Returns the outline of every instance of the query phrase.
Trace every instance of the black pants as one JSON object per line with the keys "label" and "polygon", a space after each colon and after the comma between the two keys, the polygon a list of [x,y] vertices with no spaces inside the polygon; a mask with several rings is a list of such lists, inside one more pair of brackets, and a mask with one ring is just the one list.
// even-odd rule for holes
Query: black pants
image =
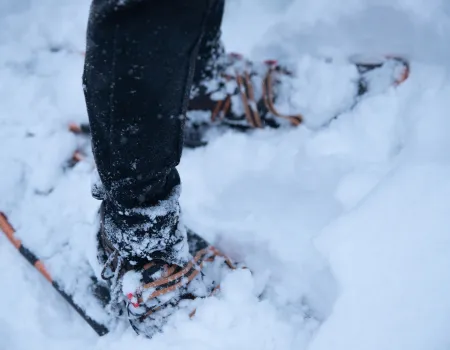
{"label": "black pants", "polygon": [[183,262],[185,248],[185,234],[179,224],[179,207],[178,202],[180,178],[176,169],[181,157],[184,119],[192,83],[197,84],[213,69],[212,59],[219,47],[220,28],[225,0],[93,0],[88,27],[86,57],[83,79],[86,102],[92,133],[93,152],[101,182],[101,189],[98,193],[103,201],[105,210],[104,226],[109,239],[122,255],[147,259],[158,257],[175,262]]}

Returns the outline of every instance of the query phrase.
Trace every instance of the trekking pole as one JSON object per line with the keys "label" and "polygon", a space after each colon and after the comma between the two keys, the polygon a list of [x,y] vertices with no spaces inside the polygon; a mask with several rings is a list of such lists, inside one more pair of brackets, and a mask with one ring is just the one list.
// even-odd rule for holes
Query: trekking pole
{"label": "trekking pole", "polygon": [[97,322],[87,315],[85,311],[80,308],[74,301],[72,297],[65,292],[58,284],[57,282],[53,280],[50,274],[43,264],[34,253],[25,247],[20,240],[15,237],[15,231],[4,213],[0,211],[0,228],[12,244],[27,261],[37,269],[40,273],[53,287],[77,312],[92,328],[99,336],[103,336],[109,332],[108,328],[104,325]]}

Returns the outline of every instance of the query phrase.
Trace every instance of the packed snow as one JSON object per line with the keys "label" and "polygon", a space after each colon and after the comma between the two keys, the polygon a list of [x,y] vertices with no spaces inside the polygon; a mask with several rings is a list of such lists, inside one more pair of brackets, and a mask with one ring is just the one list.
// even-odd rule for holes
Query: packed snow
{"label": "packed snow", "polygon": [[[444,0],[228,0],[222,35],[228,50],[240,52],[254,59],[274,58],[297,66],[296,92],[292,97],[305,115],[308,124],[295,129],[265,130],[246,134],[230,131],[213,139],[207,147],[185,151],[179,168],[183,184],[181,200],[185,223],[251,269],[229,273],[218,296],[198,301],[195,318],[190,319],[187,310],[175,314],[162,332],[150,340],[138,336],[121,320],[110,334],[100,338],[14,249],[4,236],[0,236],[0,350],[86,349],[93,350],[154,349],[381,350],[437,350],[450,348],[450,214],[450,85],[449,74],[450,4]],[[89,142],[66,131],[68,123],[87,121],[81,83],[85,30],[90,0],[5,0],[0,3],[0,209],[6,213],[23,243],[35,250],[55,276],[60,276],[67,289],[74,291],[85,288],[83,278],[92,267],[99,273],[95,242],[98,202],[91,198],[90,187],[94,164],[88,151]],[[345,59],[354,54],[396,54],[409,58],[412,72],[406,83],[369,95],[352,108],[346,109],[353,95],[355,72]],[[76,149],[86,152],[85,159],[70,168],[69,160]]]}

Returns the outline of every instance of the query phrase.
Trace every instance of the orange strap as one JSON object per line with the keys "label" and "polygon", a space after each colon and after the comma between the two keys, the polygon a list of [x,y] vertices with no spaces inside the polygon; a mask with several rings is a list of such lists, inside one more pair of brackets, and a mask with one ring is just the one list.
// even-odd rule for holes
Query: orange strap
{"label": "orange strap", "polygon": [[263,128],[262,122],[261,119],[259,112],[257,108],[257,103],[255,99],[254,91],[250,76],[248,72],[245,72],[244,79],[245,77],[246,88],[246,92],[248,96],[249,106],[249,108],[253,113],[255,124],[255,126],[259,128]]}
{"label": "orange strap", "polygon": [[[148,284],[144,285],[145,289],[155,288],[162,285],[164,287],[155,291],[149,296],[146,297],[147,300],[161,296],[174,291],[181,287],[186,285],[192,281],[201,271],[205,262],[213,262],[217,256],[224,258],[225,262],[230,269],[235,270],[236,267],[229,258],[211,245],[210,247],[200,250],[192,260],[182,270],[177,273],[173,274],[173,270],[170,266],[166,272],[171,275]],[[162,308],[160,305],[159,307],[149,310],[139,318],[143,320]],[[210,295],[215,294],[220,288],[220,283],[211,291]],[[145,301],[139,296],[137,306]],[[194,309],[189,316],[192,317],[195,315],[196,309]],[[148,268],[152,266],[152,262],[143,267]],[[177,280],[180,281],[171,285],[169,283]],[[163,285],[169,285],[166,287]]]}
{"label": "orange strap", "polygon": [[285,119],[289,120],[292,125],[296,126],[300,125],[303,121],[303,117],[301,114],[295,115],[283,115],[277,111],[274,104],[273,83],[273,76],[274,70],[271,66],[268,71],[263,83],[263,88],[264,100],[265,104],[268,109],[274,116]]}
{"label": "orange strap", "polygon": [[[224,75],[224,78],[228,81],[232,79],[236,81],[244,109],[246,119],[249,125],[254,128],[263,128],[263,123],[257,107],[257,102],[255,98],[254,88],[252,83],[250,74],[247,71],[242,75],[236,71],[235,76]],[[273,74],[275,71],[273,67],[270,67],[266,76],[263,81],[263,99],[266,107],[274,116],[289,120],[293,126],[297,126],[301,124],[303,120],[303,116],[301,114],[295,115],[283,115],[277,111],[274,103],[273,82]],[[218,101],[211,115],[211,121],[215,122],[218,118],[223,119],[230,109],[231,103],[231,95],[228,94],[226,98]]]}
{"label": "orange strap", "polygon": [[408,79],[410,74],[410,66],[409,62],[405,59],[401,57],[397,56],[389,55],[385,57],[388,58],[393,59],[403,64],[404,65],[404,69],[400,77],[394,81],[394,86],[398,86],[400,85]]}
{"label": "orange strap", "polygon": [[256,122],[253,118],[252,110],[249,104],[248,95],[247,97],[247,92],[244,86],[244,81],[242,76],[238,74],[236,74],[236,81],[238,86],[246,117],[247,120],[250,126],[254,127],[258,127]]}

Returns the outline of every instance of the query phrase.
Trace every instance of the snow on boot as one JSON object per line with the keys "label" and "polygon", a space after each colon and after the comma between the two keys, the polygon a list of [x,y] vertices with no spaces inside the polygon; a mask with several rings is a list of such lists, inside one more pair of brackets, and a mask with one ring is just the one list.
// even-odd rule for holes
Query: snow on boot
{"label": "snow on boot", "polygon": [[207,298],[220,290],[220,282],[225,274],[237,268],[232,261],[198,235],[190,230],[186,231],[189,252],[192,257],[185,265],[179,265],[170,263],[160,258],[156,258],[149,260],[137,260],[126,254],[122,256],[120,252],[114,248],[106,235],[102,224],[98,233],[98,259],[104,266],[102,278],[109,281],[111,293],[111,309],[118,314],[125,312],[132,327],[136,332],[149,338],[162,330],[169,317],[178,310],[183,309],[193,318],[195,311],[194,301],[199,298]]}

